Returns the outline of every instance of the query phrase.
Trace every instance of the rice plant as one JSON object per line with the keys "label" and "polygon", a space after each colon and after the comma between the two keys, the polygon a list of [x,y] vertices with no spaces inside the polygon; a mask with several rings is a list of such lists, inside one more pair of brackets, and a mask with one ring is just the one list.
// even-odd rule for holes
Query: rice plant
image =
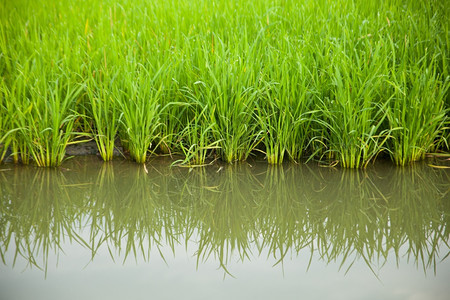
{"label": "rice plant", "polygon": [[273,164],[278,164],[283,162],[285,155],[294,161],[299,160],[306,152],[306,147],[311,134],[311,124],[314,112],[312,107],[314,91],[310,85],[310,81],[308,71],[302,62],[297,57],[279,58],[280,54],[271,54],[278,57],[273,58],[275,61],[271,63],[266,71],[267,78],[263,79],[263,87],[257,103],[257,111],[255,116],[261,132],[264,149],[268,163]]}
{"label": "rice plant", "polygon": [[49,78],[46,72],[41,73],[42,63],[37,59],[30,59],[24,67],[24,71],[16,79],[10,90],[7,91],[8,100],[11,101],[14,112],[11,126],[16,132],[12,138],[11,145],[14,157],[19,153],[23,163],[28,163],[31,156],[38,166],[58,166],[64,159],[66,147],[73,137],[73,126],[75,119],[75,104],[83,86],[63,75],[56,75]]}
{"label": "rice plant", "polygon": [[31,156],[38,166],[57,166],[63,161],[65,154],[65,149],[73,136],[73,126],[75,119],[75,115],[73,112],[75,100],[83,88],[59,78],[53,81],[47,82],[43,82],[37,81],[29,91],[30,95],[26,102],[27,107],[18,107],[19,112],[18,116],[21,135]]}
{"label": "rice plant", "polygon": [[[382,81],[383,76],[380,70],[381,66],[377,61],[367,64],[367,60],[362,57],[355,51],[351,57],[341,56],[339,61],[333,62],[333,66],[328,70],[332,84],[331,97],[319,100],[319,107],[323,116],[319,122],[329,130],[327,138],[329,149],[333,157],[339,161],[342,166],[352,168],[366,167],[369,162],[382,150],[389,135],[388,130],[383,129],[383,122],[386,117],[386,110],[387,101],[383,100],[383,95],[378,94],[379,86]],[[358,73],[352,69],[354,63],[358,68]]]}
{"label": "rice plant", "polygon": [[392,155],[393,159],[397,165],[404,165],[424,158],[425,154],[432,149],[439,135],[448,121],[447,113],[449,109],[445,109],[443,100],[448,90],[450,82],[447,77],[444,82],[435,72],[426,67],[414,69],[405,69],[398,75],[393,75],[394,80],[390,83],[395,90],[392,96],[389,109],[388,117],[391,128],[393,127],[391,145]]}
{"label": "rice plant", "polygon": [[12,118],[14,114],[11,108],[12,104],[10,101],[7,101],[8,94],[8,90],[4,82],[0,82],[0,115],[2,116],[0,119],[0,164],[4,160],[9,146],[13,138],[12,126],[13,122]]}
{"label": "rice plant", "polygon": [[116,138],[121,120],[119,108],[116,102],[117,100],[115,95],[111,94],[111,86],[113,85],[117,75],[109,76],[109,74],[101,74],[101,73],[96,76],[105,76],[102,80],[106,83],[90,78],[86,85],[87,93],[87,97],[89,102],[87,111],[91,113],[93,122],[93,126],[90,128],[102,159],[107,162],[112,159],[114,151]]}
{"label": "rice plant", "polygon": [[120,134],[128,149],[133,160],[139,163],[144,163],[153,141],[156,139],[155,135],[157,127],[159,126],[159,105],[158,100],[161,94],[163,88],[157,81],[159,73],[162,69],[162,66],[155,74],[151,74],[149,70],[140,65],[136,65],[131,70],[127,70],[112,91],[118,98],[118,105],[121,111],[121,123]]}
{"label": "rice plant", "polygon": [[[191,165],[201,166],[205,164],[207,158],[214,150],[220,148],[216,145],[221,141],[212,141],[214,123],[209,125],[207,113],[208,109],[207,105],[203,108],[194,106],[193,112],[187,115],[189,119],[184,122],[183,123],[185,127],[179,134],[179,146],[184,156],[182,162]],[[201,112],[196,111],[201,109]]]}
{"label": "rice plant", "polygon": [[209,111],[209,121],[212,126],[214,140],[218,142],[219,148],[218,152],[223,160],[229,163],[240,160],[245,160],[256,145],[258,140],[256,136],[256,125],[253,121],[253,113],[258,93],[254,85],[257,80],[258,74],[256,70],[246,69],[244,59],[232,56],[228,51],[222,41],[216,39],[215,49],[216,53],[206,65],[205,72],[205,78],[207,94],[203,95],[205,103],[208,103]]}

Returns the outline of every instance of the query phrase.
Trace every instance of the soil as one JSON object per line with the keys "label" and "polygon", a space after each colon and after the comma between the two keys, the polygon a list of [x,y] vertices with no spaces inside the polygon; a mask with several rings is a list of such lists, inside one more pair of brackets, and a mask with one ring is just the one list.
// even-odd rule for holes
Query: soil
{"label": "soil", "polygon": [[[68,145],[66,148],[66,156],[76,156],[95,155],[100,156],[97,146],[95,142],[96,141],[88,141],[90,142],[85,142],[81,143]],[[120,145],[116,145],[115,149],[114,150],[113,156],[117,157],[122,156],[124,152],[122,147]],[[12,156],[11,155],[11,149],[8,149],[5,155],[5,158],[3,162],[12,162],[13,160]],[[2,146],[1,144],[0,147]]]}

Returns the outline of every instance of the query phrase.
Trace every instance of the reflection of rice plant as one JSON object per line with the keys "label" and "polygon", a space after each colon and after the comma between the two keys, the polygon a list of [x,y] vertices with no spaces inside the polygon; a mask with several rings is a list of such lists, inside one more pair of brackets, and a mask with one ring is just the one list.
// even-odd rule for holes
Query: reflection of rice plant
{"label": "reflection of rice plant", "polygon": [[[2,177],[0,187],[2,194],[0,201],[0,213],[2,226],[0,226],[0,255],[5,264],[5,252],[14,252],[14,263],[18,257],[22,257],[29,267],[36,267],[43,270],[47,273],[48,259],[52,252],[58,253],[62,248],[62,244],[67,237],[79,243],[83,243],[76,232],[80,225],[79,207],[84,205],[76,201],[68,205],[69,197],[65,185],[67,181],[63,173],[57,170],[52,169],[28,170],[17,171],[8,178]],[[27,188],[15,188],[9,189],[10,184],[14,187],[24,184],[25,181]]]}
{"label": "reflection of rice plant", "polygon": [[[405,254],[426,271],[435,266],[440,254],[448,248],[448,204],[449,180],[445,170],[433,169],[424,164],[401,168],[336,171],[328,168],[293,165],[270,166],[256,163],[251,166],[245,163],[201,168],[169,168],[171,162],[150,164],[148,169],[132,163],[102,163],[99,169],[91,167],[63,173],[57,169],[39,170],[18,168],[0,173],[0,219],[0,254],[5,264],[5,254],[15,242],[17,252],[33,265],[43,266],[33,258],[43,256],[45,266],[51,249],[57,252],[66,236],[88,249],[94,259],[101,247],[107,247],[113,258],[133,257],[146,260],[154,253],[164,254],[165,245],[174,252],[176,244],[194,245],[198,264],[214,258],[224,271],[233,274],[228,265],[236,256],[243,261],[259,255],[268,255],[281,265],[288,258],[288,254],[297,255],[306,251],[311,253],[311,259],[317,256],[329,263],[337,262],[348,271],[356,260],[363,260],[374,273],[390,258],[399,259]],[[81,239],[83,229],[90,231],[88,237]],[[26,184],[30,189],[11,188]]]}

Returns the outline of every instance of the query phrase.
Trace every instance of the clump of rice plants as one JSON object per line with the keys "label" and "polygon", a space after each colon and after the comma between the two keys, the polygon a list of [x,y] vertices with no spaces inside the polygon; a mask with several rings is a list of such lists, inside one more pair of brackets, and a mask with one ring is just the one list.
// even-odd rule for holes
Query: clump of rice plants
{"label": "clump of rice plants", "polygon": [[214,149],[218,149],[217,145],[220,141],[212,142],[212,136],[213,124],[208,125],[208,118],[205,114],[208,110],[207,105],[199,112],[195,110],[202,108],[194,108],[194,112],[189,119],[184,122],[185,126],[179,135],[180,137],[179,146],[185,158],[184,157],[183,163],[198,166],[204,165],[208,156]]}
{"label": "clump of rice plants", "polygon": [[[330,98],[320,99],[318,103],[322,116],[320,123],[328,130],[327,141],[331,154],[343,167],[356,168],[365,167],[378,153],[384,149],[384,145],[389,135],[389,131],[383,128],[383,122],[386,117],[386,102],[378,92],[383,77],[377,61],[368,65],[366,60],[355,51],[352,56],[342,56],[338,61],[334,61],[328,71],[332,85]],[[351,68],[356,66],[358,71]]]}
{"label": "clump of rice plants", "polygon": [[137,65],[135,69],[127,70],[112,91],[118,98],[118,106],[122,112],[121,119],[120,134],[124,143],[129,151],[132,159],[139,163],[145,163],[149,149],[156,138],[154,134],[159,125],[159,99],[163,87],[157,82],[158,76],[158,70],[153,74],[147,69],[142,66]]}
{"label": "clump of rice plants", "polygon": [[312,109],[313,93],[308,72],[301,61],[296,60],[298,57],[278,58],[279,54],[272,53],[274,61],[268,68],[261,92],[258,102],[257,112],[255,117],[260,129],[262,142],[268,163],[273,164],[277,164],[282,163],[286,155],[292,160],[297,161],[305,154],[308,141],[310,135],[313,113]]}
{"label": "clump of rice plants", "polygon": [[[19,138],[19,142],[25,146],[29,154],[38,166],[57,166],[63,161],[65,154],[65,149],[73,136],[73,127],[76,116],[74,113],[74,107],[76,100],[82,89],[82,86],[70,82],[63,77],[47,81],[45,75],[44,78],[37,79],[25,89],[24,94],[20,93],[15,95],[17,115],[16,124],[20,131]],[[22,154],[22,161],[27,163],[27,158]]]}
{"label": "clump of rice plants", "polygon": [[395,89],[391,98],[388,116],[390,126],[393,128],[390,143],[390,147],[393,159],[397,165],[404,165],[413,161],[423,159],[426,153],[433,148],[437,138],[442,131],[448,119],[443,100],[450,85],[450,81],[448,79],[444,81],[437,77],[436,73],[427,68],[422,68],[418,70],[404,70],[400,73],[398,79],[395,74],[394,81],[390,83]]}
{"label": "clump of rice plants", "polygon": [[116,98],[111,93],[109,86],[100,84],[96,81],[91,79],[87,84],[87,94],[89,102],[87,110],[91,113],[91,117],[94,123],[91,129],[94,138],[101,156],[104,161],[108,161],[113,158],[116,136],[119,128],[120,120],[120,113],[115,102]]}
{"label": "clump of rice plants", "polygon": [[7,100],[9,97],[9,92],[7,87],[5,83],[1,81],[0,86],[0,116],[1,114],[0,123],[0,163],[3,161],[7,153],[8,148],[14,139],[13,117],[15,112],[12,106],[13,106],[11,101]]}
{"label": "clump of rice plants", "polygon": [[77,82],[75,78],[68,78],[66,74],[53,73],[46,71],[45,63],[38,58],[31,57],[24,66],[18,66],[17,76],[11,85],[3,89],[3,94],[7,99],[6,109],[11,113],[8,121],[10,130],[6,145],[10,144],[15,162],[19,160],[19,155],[22,163],[28,163],[31,156],[38,166],[58,166],[64,159],[66,147],[73,137],[73,126],[76,118],[75,105],[83,86]]}
{"label": "clump of rice plants", "polygon": [[258,94],[255,85],[258,75],[255,69],[246,69],[245,64],[245,59],[234,55],[228,52],[227,48],[221,41],[216,38],[217,42],[215,48],[216,53],[206,65],[204,82],[205,82],[207,93],[203,95],[204,101],[208,106],[209,121],[212,126],[212,131],[213,139],[218,142],[219,147],[218,152],[223,160],[230,163],[235,161],[246,160],[258,142],[255,136],[256,125],[253,121],[253,113]]}

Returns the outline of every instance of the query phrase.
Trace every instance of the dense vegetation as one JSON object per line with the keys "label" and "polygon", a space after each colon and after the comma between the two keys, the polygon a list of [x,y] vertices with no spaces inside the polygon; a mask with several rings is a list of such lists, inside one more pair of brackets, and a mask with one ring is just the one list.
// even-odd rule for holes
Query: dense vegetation
{"label": "dense vegetation", "polygon": [[449,129],[449,0],[414,1],[342,0],[214,1],[204,0],[140,1],[114,0],[67,0],[47,1],[7,0],[0,3],[0,161],[4,159],[7,148],[11,149],[14,160],[27,163],[31,160],[41,166],[57,166],[63,161],[67,144],[94,138],[104,160],[111,160],[115,144],[118,140],[136,162],[143,163],[151,152],[182,153],[187,163],[202,164],[213,154],[228,162],[244,160],[253,153],[264,153],[269,163],[280,163],[285,159],[314,158],[352,168],[364,167],[383,151],[399,166],[423,158],[428,151],[448,150]]}

